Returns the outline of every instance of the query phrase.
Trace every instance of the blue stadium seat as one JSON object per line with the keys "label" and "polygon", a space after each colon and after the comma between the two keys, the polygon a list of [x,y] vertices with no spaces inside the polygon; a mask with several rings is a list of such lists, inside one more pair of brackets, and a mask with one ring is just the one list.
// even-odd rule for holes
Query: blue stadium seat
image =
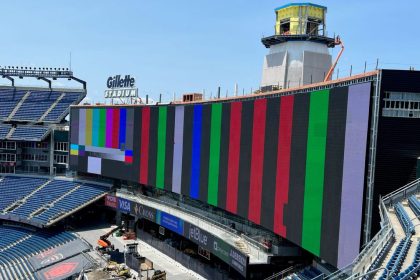
{"label": "blue stadium seat", "polygon": [[11,128],[11,125],[5,124],[1,124],[0,127],[0,140],[4,140],[9,132]]}
{"label": "blue stadium seat", "polygon": [[12,140],[17,140],[36,141],[40,141],[46,136],[49,131],[50,130],[46,127],[23,126],[22,126],[17,126],[15,131],[13,133],[9,139]]}
{"label": "blue stadium seat", "polygon": [[78,238],[73,234],[68,232],[44,231],[32,231],[28,229],[12,227],[0,225],[0,279],[35,279],[33,276],[34,270],[27,259],[39,253],[59,246],[67,243]]}
{"label": "blue stadium seat", "polygon": [[83,96],[79,93],[71,92],[69,92],[65,94],[65,95],[55,106],[48,114],[44,119],[43,121],[50,122],[58,122],[63,118],[63,114],[69,109],[70,105],[76,104]]}
{"label": "blue stadium seat", "polygon": [[13,120],[28,121],[37,121],[51,106],[58,98],[62,94],[54,91],[31,91],[27,99],[25,100],[12,118]]}
{"label": "blue stadium seat", "polygon": [[7,88],[5,89],[0,89],[0,119],[6,119],[10,114],[19,102],[23,97],[25,95],[26,91],[21,91],[13,89]]}

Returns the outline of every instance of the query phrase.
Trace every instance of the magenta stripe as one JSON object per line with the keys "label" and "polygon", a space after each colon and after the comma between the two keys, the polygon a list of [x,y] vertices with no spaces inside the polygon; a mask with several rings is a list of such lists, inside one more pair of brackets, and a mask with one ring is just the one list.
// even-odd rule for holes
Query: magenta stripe
{"label": "magenta stripe", "polygon": [[342,268],[349,264],[355,259],[359,252],[361,229],[365,165],[370,99],[370,95],[371,83],[365,83],[349,87],[347,111],[346,128],[344,155],[340,219],[339,242],[337,267]]}
{"label": "magenta stripe", "polygon": [[106,109],[106,147],[108,148],[112,148],[112,140],[113,122],[113,109]]}

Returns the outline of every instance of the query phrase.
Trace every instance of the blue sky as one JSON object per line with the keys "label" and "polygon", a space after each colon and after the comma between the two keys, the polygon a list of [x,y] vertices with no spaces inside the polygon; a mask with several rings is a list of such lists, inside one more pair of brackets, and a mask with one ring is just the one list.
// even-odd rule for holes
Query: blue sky
{"label": "blue sky", "polygon": [[[1,6],[2,15],[0,19],[2,39],[0,46],[0,65],[11,65],[45,67],[68,67],[70,51],[72,55],[72,69],[76,76],[88,81],[88,97],[94,101],[101,101],[108,76],[119,74],[135,75],[141,95],[148,93],[155,98],[162,92],[165,101],[171,99],[174,93],[179,97],[182,92],[205,91],[207,95],[214,94],[218,86],[222,86],[222,94],[233,93],[234,84],[238,82],[240,91],[259,87],[263,57],[267,51],[260,41],[261,37],[274,34],[275,19],[274,8],[290,2],[271,0],[174,0],[158,1],[131,0],[125,1],[92,0],[54,1],[27,1],[4,1]],[[321,1],[312,2],[328,6],[327,25],[329,35],[340,34],[347,48],[339,64],[340,76],[348,74],[351,64],[356,71],[362,71],[366,60],[369,68],[374,67],[377,57],[382,68],[407,68],[411,65],[420,68],[418,17],[419,0],[394,1],[384,0]],[[37,81],[25,80],[26,84],[37,84]],[[337,55],[338,48],[332,54]]]}

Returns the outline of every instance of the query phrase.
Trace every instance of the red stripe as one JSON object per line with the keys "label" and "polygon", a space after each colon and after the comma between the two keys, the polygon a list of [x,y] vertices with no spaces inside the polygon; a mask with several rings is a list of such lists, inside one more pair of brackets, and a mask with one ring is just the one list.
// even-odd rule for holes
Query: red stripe
{"label": "red stripe", "polygon": [[285,96],[281,98],[279,127],[278,146],[277,162],[276,187],[274,217],[274,232],[286,238],[286,227],[284,223],[283,215],[284,205],[288,203],[289,182],[290,162],[291,147],[292,127],[293,116],[294,96],[290,95],[291,96]]}
{"label": "red stripe", "polygon": [[238,187],[239,161],[240,148],[241,130],[241,126],[242,102],[231,102],[230,126],[229,141],[228,166],[227,187],[226,210],[235,214],[237,213]]}
{"label": "red stripe", "polygon": [[248,219],[260,225],[261,209],[262,187],[263,170],[264,152],[265,133],[266,115],[267,99],[259,99],[254,102],[253,127],[252,142],[251,165],[249,202]]}
{"label": "red stripe", "polygon": [[113,118],[112,139],[112,148],[119,148],[119,132],[120,114],[120,110],[118,109],[112,109]]}
{"label": "red stripe", "polygon": [[150,107],[144,107],[142,110],[142,121],[141,136],[140,159],[140,183],[145,184],[147,184],[148,180],[148,166],[149,138],[150,116]]}

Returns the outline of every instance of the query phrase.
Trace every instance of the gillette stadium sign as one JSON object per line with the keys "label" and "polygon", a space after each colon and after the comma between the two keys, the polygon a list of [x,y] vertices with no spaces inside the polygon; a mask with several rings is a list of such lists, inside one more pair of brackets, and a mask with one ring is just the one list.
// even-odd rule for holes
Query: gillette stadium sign
{"label": "gillette stadium sign", "polygon": [[105,91],[105,98],[123,98],[138,97],[138,90],[135,86],[135,78],[128,75],[123,76],[121,75],[117,75],[109,77],[108,76],[107,82],[106,84],[108,89],[106,90]]}

